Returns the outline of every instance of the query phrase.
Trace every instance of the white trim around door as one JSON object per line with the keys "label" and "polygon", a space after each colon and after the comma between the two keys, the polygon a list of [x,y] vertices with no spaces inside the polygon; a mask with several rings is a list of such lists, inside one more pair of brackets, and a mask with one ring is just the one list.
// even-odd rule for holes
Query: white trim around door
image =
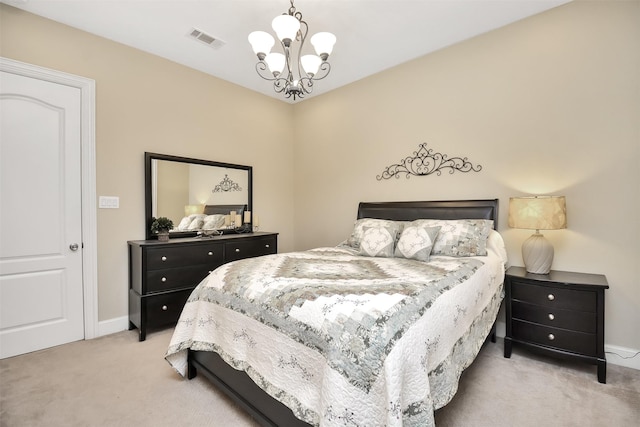
{"label": "white trim around door", "polygon": [[0,56],[0,70],[76,88],[81,91],[81,140],[82,184],[81,188],[82,210],[83,279],[84,309],[84,331],[85,339],[90,339],[98,336],[98,300],[97,277],[97,233],[96,188],[95,129],[95,80],[37,66],[6,58]]}

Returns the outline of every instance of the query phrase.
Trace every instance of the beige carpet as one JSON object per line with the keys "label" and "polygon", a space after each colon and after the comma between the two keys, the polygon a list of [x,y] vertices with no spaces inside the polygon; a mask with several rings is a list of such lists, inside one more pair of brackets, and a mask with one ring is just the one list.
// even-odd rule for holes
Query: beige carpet
{"label": "beige carpet", "polygon": [[[163,356],[170,338],[171,330],[149,334],[145,342],[137,342],[137,331],[127,331],[92,340],[78,342],[0,361],[0,425],[4,427],[23,426],[220,426],[228,427],[257,426],[253,421],[204,379],[184,380],[164,361]],[[438,427],[565,426],[640,426],[640,371],[609,364],[607,385],[597,383],[594,366],[568,363],[535,356],[515,347],[511,360],[502,358],[502,343],[486,344],[474,363],[463,375],[458,393],[452,402],[436,414]]]}

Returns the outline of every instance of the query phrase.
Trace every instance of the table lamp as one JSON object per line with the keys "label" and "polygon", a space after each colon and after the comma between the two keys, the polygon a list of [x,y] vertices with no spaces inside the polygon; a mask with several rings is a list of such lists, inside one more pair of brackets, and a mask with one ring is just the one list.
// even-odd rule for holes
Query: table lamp
{"label": "table lamp", "polygon": [[531,229],[537,230],[522,244],[522,254],[526,271],[535,274],[549,274],[554,254],[554,249],[550,242],[541,234],[539,230],[553,230],[567,228],[566,213],[566,204],[564,196],[534,196],[532,197],[511,197],[509,203],[509,216],[508,221],[510,228]]}

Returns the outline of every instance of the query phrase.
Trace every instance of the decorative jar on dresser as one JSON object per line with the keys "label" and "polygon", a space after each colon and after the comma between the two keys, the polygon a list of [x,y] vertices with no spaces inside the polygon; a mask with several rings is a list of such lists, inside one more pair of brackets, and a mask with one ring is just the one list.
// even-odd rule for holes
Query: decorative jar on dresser
{"label": "decorative jar on dresser", "polygon": [[609,287],[605,275],[587,274],[552,270],[547,275],[527,273],[523,267],[511,267],[507,270],[505,279],[506,295],[506,334],[504,344],[504,357],[510,358],[512,350],[512,343],[517,343],[529,348],[551,355],[584,361],[596,365],[598,381],[606,384],[606,362],[604,350],[604,312],[605,290]]}
{"label": "decorative jar on dresser", "polygon": [[229,234],[208,238],[184,238],[172,239],[168,242],[160,242],[156,240],[147,240],[129,241],[129,329],[139,328],[139,341],[145,340],[147,329],[167,327],[175,324],[190,293],[211,271],[224,264],[235,260],[277,253],[277,233],[258,232],[246,234]]}

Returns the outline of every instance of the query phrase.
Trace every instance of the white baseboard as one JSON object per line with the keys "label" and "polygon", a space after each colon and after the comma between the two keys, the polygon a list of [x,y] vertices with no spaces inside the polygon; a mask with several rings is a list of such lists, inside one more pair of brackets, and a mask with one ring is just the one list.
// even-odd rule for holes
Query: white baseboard
{"label": "white baseboard", "polygon": [[98,322],[98,330],[97,337],[108,335],[126,330],[128,330],[129,326],[129,320],[127,315],[122,317],[116,318]]}
{"label": "white baseboard", "polygon": [[627,348],[613,345],[605,344],[606,359],[608,363],[640,370],[640,350]]}

